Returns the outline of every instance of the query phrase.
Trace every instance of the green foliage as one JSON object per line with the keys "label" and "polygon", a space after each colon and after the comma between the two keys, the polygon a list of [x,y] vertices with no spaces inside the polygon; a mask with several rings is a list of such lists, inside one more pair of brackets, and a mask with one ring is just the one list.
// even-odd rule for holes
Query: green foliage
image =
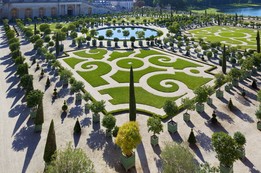
{"label": "green foliage", "polygon": [[148,132],[151,131],[153,132],[153,135],[158,134],[163,131],[163,126],[159,117],[155,116],[150,117],[147,121],[148,131]]}
{"label": "green foliage", "polygon": [[241,146],[245,145],[246,141],[246,140],[245,136],[240,132],[238,131],[236,132],[235,132],[233,137],[236,142],[239,146]]}
{"label": "green foliage", "polygon": [[133,75],[133,71],[132,66],[130,70],[130,75],[129,90],[129,120],[132,121],[136,121],[136,106],[135,91]]}
{"label": "green foliage", "polygon": [[220,172],[219,168],[212,166],[207,162],[203,163],[205,164],[200,164],[200,167],[198,173],[219,173]]}
{"label": "green foliage", "polygon": [[257,48],[257,52],[260,53],[260,38],[259,29],[257,32],[256,40]]}
{"label": "green foliage", "polygon": [[130,122],[124,123],[119,129],[118,134],[115,140],[115,142],[121,149],[123,153],[127,156],[131,156],[132,154],[132,150],[138,146],[141,142],[141,136],[139,132],[139,128],[137,122],[131,121]]}
{"label": "green foliage", "polygon": [[190,144],[196,144],[196,140],[193,130],[193,128],[192,128],[189,136],[188,141]]}
{"label": "green foliage", "polygon": [[42,98],[41,98],[38,103],[38,106],[35,119],[34,121],[35,125],[40,125],[44,123],[44,116],[43,103]]}
{"label": "green foliage", "polygon": [[74,128],[74,133],[77,134],[81,133],[81,128],[78,118],[77,118]]}
{"label": "green foliage", "polygon": [[190,97],[185,97],[187,98],[182,98],[181,101],[184,109],[190,110],[191,111],[195,110],[195,101],[194,100],[189,98]]}
{"label": "green foliage", "polygon": [[83,98],[87,103],[91,98],[91,96],[89,92],[85,92],[83,96]]}
{"label": "green foliage", "polygon": [[168,116],[174,116],[178,111],[179,110],[177,104],[176,106],[176,102],[168,100],[164,103],[163,109]]}
{"label": "green foliage", "polygon": [[50,86],[50,80],[48,76],[46,82],[45,86],[48,87]]}
{"label": "green foliage", "polygon": [[101,100],[102,101],[95,101],[90,104],[88,104],[88,107],[93,113],[98,114],[98,113],[103,111],[105,108],[105,101]]}
{"label": "green foliage", "polygon": [[215,76],[215,81],[214,81],[216,86],[219,87],[220,87],[224,84],[226,80],[225,75],[221,73],[217,73]]}
{"label": "green foliage", "polygon": [[49,130],[48,133],[45,147],[44,152],[44,157],[43,155],[44,160],[46,163],[50,163],[54,157],[52,156],[55,154],[57,146],[56,145],[56,139],[54,127],[54,124],[53,119],[50,124]]}
{"label": "green foliage", "polygon": [[36,41],[34,45],[34,49],[37,49],[42,47],[44,43],[44,40],[43,39],[40,39],[36,40]]}
{"label": "green foliage", "polygon": [[39,27],[39,28],[41,32],[45,32],[45,30],[50,29],[50,25],[45,23],[43,25],[42,23]]}
{"label": "green foliage", "polygon": [[37,106],[40,101],[42,100],[43,96],[43,92],[37,89],[38,90],[33,90],[28,93],[26,97],[27,107],[31,108]]}
{"label": "green foliage", "polygon": [[62,109],[64,112],[67,111],[68,107],[68,104],[67,106],[65,99],[62,107]]}
{"label": "green foliage", "polygon": [[213,88],[209,86],[202,86],[194,90],[194,95],[195,93],[196,97],[195,101],[199,103],[201,103],[206,102],[208,97],[211,93],[213,90]]}
{"label": "green foliage", "polygon": [[257,111],[255,113],[256,116],[259,121],[261,120],[261,105],[259,105],[259,107]]}
{"label": "green foliage", "polygon": [[65,81],[63,82],[68,82],[69,78],[73,77],[72,76],[72,72],[66,69],[61,69],[59,72],[59,73],[61,80]]}
{"label": "green foliage", "polygon": [[107,115],[106,114],[103,118],[102,122],[102,126],[103,126],[110,132],[115,126],[116,122],[116,118],[111,114]]}
{"label": "green foliage", "polygon": [[94,166],[92,162],[88,157],[84,151],[80,148],[75,148],[69,143],[65,149],[56,151],[52,160],[50,164],[48,165],[46,170],[45,173],[84,173],[94,173]]}
{"label": "green foliage", "polygon": [[20,78],[20,85],[26,90],[32,90],[33,88],[33,75],[26,74],[24,75]]}
{"label": "green foliage", "polygon": [[238,79],[241,75],[241,71],[240,70],[236,68],[232,68],[229,72],[228,75],[233,79],[231,80]]}
{"label": "green foliage", "polygon": [[82,89],[84,88],[84,83],[81,81],[74,81],[71,86],[71,91],[74,92],[78,92]]}
{"label": "green foliage", "polygon": [[232,137],[227,134],[223,132],[216,132],[212,135],[212,139],[211,139],[213,147],[217,154],[217,158],[219,159],[220,163],[224,165],[225,166],[230,167],[235,161],[239,159],[240,156],[238,148],[238,144],[236,142]]}
{"label": "green foliage", "polygon": [[226,48],[224,44],[223,50],[222,63],[222,71],[225,75],[226,73],[226,69],[227,67],[226,63],[227,59],[226,58]]}
{"label": "green foliage", "polygon": [[195,171],[199,168],[198,167],[195,163],[193,155],[192,155],[187,147],[181,145],[174,142],[170,143],[166,143],[164,148],[162,150],[161,155],[161,159],[163,166],[163,173],[182,173],[180,172],[188,173],[197,172]]}
{"label": "green foliage", "polygon": [[117,126],[115,126],[112,133],[113,137],[117,137],[119,129],[119,127]]}

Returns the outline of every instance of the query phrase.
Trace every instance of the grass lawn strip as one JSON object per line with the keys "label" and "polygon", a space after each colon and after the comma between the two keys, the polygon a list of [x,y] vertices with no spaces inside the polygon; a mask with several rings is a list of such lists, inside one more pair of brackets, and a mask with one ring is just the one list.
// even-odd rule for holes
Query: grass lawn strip
{"label": "grass lawn strip", "polygon": [[76,65],[81,62],[85,61],[85,60],[74,58],[76,57],[71,57],[69,58],[63,59],[63,61],[65,61],[73,70],[75,66]]}
{"label": "grass lawn strip", "polygon": [[[166,100],[170,100],[174,101],[181,97],[183,95],[175,97],[168,98],[170,97],[164,97],[158,96],[148,92],[142,88],[140,87],[135,87],[135,91],[136,103],[141,104],[152,106],[158,108],[162,108]],[[102,94],[109,94],[112,98],[113,99],[109,100],[113,105],[130,103],[129,102],[129,87],[117,87],[113,88],[106,89],[99,91]]]}
{"label": "grass lawn strip", "polygon": [[[153,67],[148,67],[148,68],[141,70],[132,72],[134,73],[134,82],[137,83],[139,82],[140,78],[146,74],[153,72],[160,71],[166,71],[166,69],[157,68]],[[111,78],[120,83],[129,83],[129,71],[117,71],[113,76],[112,74]]]}
{"label": "grass lawn strip", "polygon": [[110,54],[110,58],[108,58],[108,61],[112,61],[116,59],[124,57],[129,57],[132,53],[133,55],[134,51],[128,51],[124,52],[114,51],[114,52]]}
{"label": "grass lawn strip", "polygon": [[130,69],[131,65],[134,69],[137,68],[142,67],[144,64],[144,62],[138,59],[130,58],[125,58],[127,59],[122,59],[117,62],[117,66],[122,67],[120,68]]}
{"label": "grass lawn strip", "polygon": [[174,75],[172,74],[159,74],[155,75],[151,77],[147,80],[148,85],[154,89],[158,91],[170,93],[168,92],[174,92],[178,90],[179,88],[179,86],[174,82],[176,81],[170,82],[166,82],[165,84],[171,87],[166,87],[165,85],[165,87],[160,84],[161,81],[166,80],[172,80],[174,79]]}
{"label": "grass lawn strip", "polygon": [[154,50],[149,50],[141,49],[140,52],[142,52],[134,56],[140,58],[144,58],[151,55],[164,55],[164,54]]}
{"label": "grass lawn strip", "polygon": [[195,69],[191,69],[190,72],[195,74],[199,74],[201,72]]}
{"label": "grass lawn strip", "polygon": [[87,62],[82,65],[82,68],[85,69],[90,69],[91,67],[91,65],[97,65],[98,67],[97,69],[90,71],[77,71],[78,74],[82,77],[90,84],[94,87],[96,87],[108,84],[109,83],[100,76],[102,76],[108,73],[112,70],[112,68],[109,64],[102,62],[98,61],[95,61],[91,62]]}
{"label": "grass lawn strip", "polygon": [[86,50],[84,50],[72,53],[80,57],[87,58],[91,58],[99,60],[104,58],[104,56],[107,52],[107,50],[103,49],[93,49],[89,50],[89,53],[86,53]]}

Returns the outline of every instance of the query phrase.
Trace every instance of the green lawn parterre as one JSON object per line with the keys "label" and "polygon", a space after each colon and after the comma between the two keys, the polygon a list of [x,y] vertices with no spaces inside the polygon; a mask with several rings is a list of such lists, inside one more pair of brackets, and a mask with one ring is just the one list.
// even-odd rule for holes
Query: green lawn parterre
{"label": "green lawn parterre", "polygon": [[202,28],[189,31],[196,39],[202,38],[206,41],[213,42],[221,42],[221,43],[233,46],[238,46],[242,48],[240,49],[256,49],[256,42],[255,40],[257,31],[252,29],[244,28],[231,27],[223,26],[213,26],[206,28]]}
{"label": "green lawn parterre", "polygon": [[[178,95],[174,97],[163,97],[155,93],[151,93],[141,87],[145,82],[152,88],[163,93],[172,93],[179,90],[179,86],[174,81],[179,81],[187,85],[189,89],[193,90],[198,87],[209,82],[213,78],[205,78],[201,76],[191,76],[181,71],[186,68],[191,68],[190,71],[195,74],[199,73],[198,69],[192,69],[195,68],[200,68],[204,65],[181,58],[172,59],[172,57],[166,54],[153,50],[140,50],[140,54],[135,51],[116,51],[108,55],[110,57],[105,59],[104,58],[108,51],[104,49],[93,49],[89,50],[82,50],[73,52],[74,57],[65,58],[63,60],[94,88],[105,85],[109,88],[98,90],[102,95],[107,94],[111,96],[110,103],[114,105],[128,103],[129,99],[128,94],[128,87],[123,87],[115,85],[110,85],[109,81],[106,81],[103,76],[112,71],[112,67],[111,65],[116,60],[116,65],[120,68],[114,73],[109,76],[108,77],[120,84],[129,84],[129,72],[130,66],[133,66],[134,72],[134,82],[140,85],[135,87],[136,101],[139,104],[143,104],[155,107],[156,108],[161,108],[166,100],[176,100],[184,95]],[[149,57],[150,55],[149,61],[150,65],[147,67],[142,67],[146,64],[143,58]],[[77,63],[82,63],[80,69],[75,69]],[[143,76],[147,79],[147,81],[141,80]],[[169,72],[168,68],[171,68],[173,72]],[[151,75],[149,78],[144,75]],[[152,76],[152,73],[157,73]],[[136,68],[143,68],[139,70]]]}

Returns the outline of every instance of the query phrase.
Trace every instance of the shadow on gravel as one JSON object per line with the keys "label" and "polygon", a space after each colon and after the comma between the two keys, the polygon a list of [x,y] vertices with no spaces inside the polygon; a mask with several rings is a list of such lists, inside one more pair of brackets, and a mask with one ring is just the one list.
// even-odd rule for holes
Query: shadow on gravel
{"label": "shadow on gravel", "polygon": [[248,113],[243,113],[241,110],[236,107],[234,107],[232,113],[239,117],[241,119],[246,122],[253,123],[255,122],[252,117],[247,114]]}
{"label": "shadow on gravel", "polygon": [[228,131],[218,122],[215,124],[214,124],[209,121],[205,122],[205,125],[210,128],[213,132],[223,132],[228,133]]}
{"label": "shadow on gravel", "polygon": [[87,145],[93,150],[102,150],[104,148],[106,141],[105,132],[104,134],[103,130],[94,130],[89,134],[89,138],[87,138]]}
{"label": "shadow on gravel", "polygon": [[138,145],[137,150],[138,156],[140,160],[142,169],[142,172],[150,173],[150,171],[148,165],[146,153],[144,147],[143,142],[142,142]]}
{"label": "shadow on gravel", "polygon": [[32,126],[28,127],[24,127],[14,136],[14,140],[12,143],[12,149],[15,151],[21,151],[27,148],[27,152],[26,153],[24,162],[22,170],[22,173],[26,173],[26,171],[34,154],[36,148],[41,138],[41,134],[39,133],[34,133],[34,127]]}
{"label": "shadow on gravel", "polygon": [[206,162],[205,161],[202,154],[197,145],[189,145],[189,146],[194,152],[202,162]]}
{"label": "shadow on gravel", "polygon": [[204,150],[209,152],[213,150],[211,143],[211,138],[204,133],[199,130],[197,135],[196,136],[197,141],[198,143]]}
{"label": "shadow on gravel", "polygon": [[169,131],[170,137],[171,135],[172,140],[180,144],[181,142],[182,144],[183,140],[179,134],[178,132],[174,133],[170,133]]}
{"label": "shadow on gravel", "polygon": [[81,116],[82,114],[83,116],[83,109],[80,105],[78,106],[72,107],[69,112],[68,117],[70,118],[74,118],[74,119]]}
{"label": "shadow on gravel", "polygon": [[246,157],[245,157],[243,161],[242,159],[243,164],[248,167],[250,172],[253,173],[261,173],[260,171],[254,168],[255,167],[251,161]]}
{"label": "shadow on gravel", "polygon": [[18,103],[19,100],[23,98],[24,94],[24,91],[20,88],[12,88],[14,89],[10,89],[7,93],[6,98],[13,98],[13,102],[11,106],[11,108],[17,103]]}
{"label": "shadow on gravel", "polygon": [[91,124],[91,118],[90,117],[86,117],[80,121],[81,126],[82,128],[87,127],[89,127]]}
{"label": "shadow on gravel", "polygon": [[219,119],[222,120],[226,120],[228,123],[233,124],[234,122],[232,118],[227,114],[223,112],[217,111],[219,110],[216,110],[216,114]]}
{"label": "shadow on gravel", "polygon": [[16,132],[20,127],[29,115],[30,113],[30,109],[25,105],[16,105],[15,107],[10,110],[8,114],[10,118],[18,117],[17,121],[16,122],[15,127],[14,127],[12,135],[14,135]]}

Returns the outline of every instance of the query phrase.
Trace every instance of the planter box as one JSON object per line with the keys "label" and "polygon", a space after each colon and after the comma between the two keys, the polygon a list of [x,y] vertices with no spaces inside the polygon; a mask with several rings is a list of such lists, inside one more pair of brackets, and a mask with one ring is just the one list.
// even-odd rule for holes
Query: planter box
{"label": "planter box", "polygon": [[107,46],[110,47],[111,47],[111,41],[109,39],[107,42]]}
{"label": "planter box", "polygon": [[36,117],[37,107],[33,107],[32,109],[31,107],[30,118],[33,119]]}
{"label": "planter box", "polygon": [[93,123],[97,123],[100,122],[100,115],[98,114],[92,114],[93,122]]}
{"label": "planter box", "polygon": [[238,80],[232,80],[232,85],[236,87],[238,87]]}
{"label": "planter box", "polygon": [[229,92],[230,90],[231,89],[229,85],[225,85],[225,91]]}
{"label": "planter box", "polygon": [[139,46],[142,47],[143,45],[143,43],[140,39],[139,44]]}
{"label": "planter box", "polygon": [[223,98],[223,91],[219,90],[217,90],[216,93],[216,97],[219,98]]}
{"label": "planter box", "polygon": [[247,77],[251,77],[251,72],[247,71],[246,74]]}
{"label": "planter box", "polygon": [[135,153],[133,153],[130,157],[124,156],[126,155],[121,154],[120,158],[120,162],[125,169],[126,172],[131,168],[135,166]]}
{"label": "planter box", "polygon": [[38,125],[35,125],[34,132],[41,132],[42,128],[42,124]]}
{"label": "planter box", "polygon": [[257,124],[257,129],[260,130],[261,130],[261,121],[258,121]]}
{"label": "planter box", "polygon": [[169,121],[167,125],[168,125],[168,130],[170,133],[174,133],[177,132],[177,123],[171,120],[172,121]]}
{"label": "planter box", "polygon": [[202,103],[197,103],[196,106],[196,111],[200,113],[204,112],[204,104]]}
{"label": "planter box", "polygon": [[151,136],[150,140],[151,138],[151,145],[155,146],[158,145],[158,139],[159,139],[156,135],[152,135],[154,136]]}
{"label": "planter box", "polygon": [[186,113],[184,113],[183,116],[183,120],[187,122],[190,121],[190,114]]}
{"label": "planter box", "polygon": [[223,166],[225,165],[220,164],[220,173],[233,173],[233,165],[232,165],[229,167]]}
{"label": "planter box", "polygon": [[213,102],[212,98],[207,98],[207,103],[208,105],[212,105],[213,103]]}
{"label": "planter box", "polygon": [[76,101],[81,101],[82,99],[82,94],[81,93],[77,93],[76,96]]}

